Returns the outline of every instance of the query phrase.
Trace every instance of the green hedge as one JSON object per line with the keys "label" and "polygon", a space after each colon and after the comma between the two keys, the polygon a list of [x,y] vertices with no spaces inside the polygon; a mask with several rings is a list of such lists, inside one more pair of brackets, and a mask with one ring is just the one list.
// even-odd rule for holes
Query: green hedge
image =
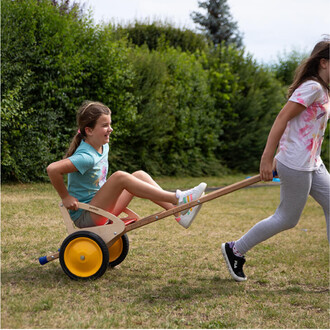
{"label": "green hedge", "polygon": [[2,56],[2,106],[1,110],[2,146],[2,181],[31,181],[42,180],[47,176],[45,171],[47,164],[62,157],[75,131],[75,115],[77,107],[86,99],[98,100],[118,110],[116,128],[124,134],[129,123],[134,120],[136,113],[135,101],[131,92],[133,74],[127,60],[128,50],[125,43],[112,40],[112,32],[110,28],[97,29],[89,18],[78,19],[73,15],[64,15],[47,0],[39,1],[32,0],[20,1],[4,0],[2,4],[1,18]]}
{"label": "green hedge", "polygon": [[[215,47],[208,45],[202,37],[190,31],[177,29],[167,25],[151,24],[151,28],[137,23],[126,28],[110,25],[95,25],[88,15],[75,15],[75,11],[63,13],[48,0],[33,0],[19,1],[3,0],[1,14],[2,60],[1,149],[3,182],[18,181],[24,182],[46,180],[46,168],[49,163],[62,158],[76,129],[75,118],[76,110],[84,100],[95,100],[103,102],[111,108],[114,131],[111,138],[110,165],[111,172],[120,169],[130,171],[143,169],[154,175],[219,175],[229,170],[258,171],[260,157],[270,128],[278,112],[285,102],[286,87],[279,67],[268,68],[255,62],[251,56],[232,46]],[[290,73],[291,64],[285,72],[286,78]],[[149,43],[142,38],[150,38]]]}

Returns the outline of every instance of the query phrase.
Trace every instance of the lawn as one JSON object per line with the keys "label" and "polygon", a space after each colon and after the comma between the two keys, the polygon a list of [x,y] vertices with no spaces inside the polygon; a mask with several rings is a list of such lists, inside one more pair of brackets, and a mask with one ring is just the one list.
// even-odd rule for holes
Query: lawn
{"label": "lawn", "polygon": [[[272,214],[279,201],[279,186],[273,184],[240,190],[205,204],[192,226],[187,230],[178,225],[173,218],[167,218],[128,233],[130,244],[129,254],[123,263],[113,269],[109,269],[103,276],[95,281],[72,281],[63,272],[58,260],[42,266],[38,262],[38,257],[57,251],[66,236],[65,228],[58,206],[59,199],[50,184],[30,184],[26,185],[3,185],[1,205],[1,245],[2,295],[1,314],[2,328],[329,328],[329,251],[323,212],[317,203],[310,197],[299,223],[294,229],[284,232],[257,246],[248,253],[245,269],[249,281],[242,283],[237,283],[231,279],[220,253],[220,243],[238,238],[258,221]],[[163,178],[158,181],[167,189],[184,188],[199,183],[199,178],[179,179]],[[148,201],[134,199],[131,208],[143,216],[157,212],[160,208]],[[220,186],[244,179],[243,175],[221,178],[203,178],[211,186]]]}

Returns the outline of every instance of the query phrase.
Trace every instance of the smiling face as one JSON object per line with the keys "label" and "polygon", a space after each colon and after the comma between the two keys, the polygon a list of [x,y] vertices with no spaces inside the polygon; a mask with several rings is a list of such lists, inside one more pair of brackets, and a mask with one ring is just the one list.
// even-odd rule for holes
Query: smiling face
{"label": "smiling face", "polygon": [[86,127],[85,130],[87,137],[84,142],[86,142],[93,146],[97,151],[101,153],[102,151],[102,146],[107,143],[109,143],[109,139],[110,135],[113,130],[111,126],[111,115],[108,115],[102,114],[97,120],[95,125],[94,128]]}

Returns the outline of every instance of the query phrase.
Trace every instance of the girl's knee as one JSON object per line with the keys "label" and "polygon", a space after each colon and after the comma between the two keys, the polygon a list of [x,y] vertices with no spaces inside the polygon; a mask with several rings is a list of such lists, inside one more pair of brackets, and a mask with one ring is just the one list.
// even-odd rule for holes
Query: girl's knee
{"label": "girl's knee", "polygon": [[133,172],[132,175],[137,178],[140,179],[142,179],[148,176],[149,176],[146,172],[142,170],[140,170]]}
{"label": "girl's knee", "polygon": [[114,180],[118,181],[119,180],[125,180],[129,174],[127,172],[121,171],[117,171],[115,172],[111,175],[111,179]]}
{"label": "girl's knee", "polygon": [[282,225],[285,231],[286,230],[293,229],[298,223],[300,218],[301,217],[296,215],[294,216],[287,216],[285,220],[286,221],[282,221]]}
{"label": "girl's knee", "polygon": [[285,225],[285,230],[293,229],[298,223],[298,221],[290,221],[292,222],[287,222]]}
{"label": "girl's knee", "polygon": [[300,218],[300,214],[299,216],[297,215],[287,214],[283,216],[279,216],[279,215],[275,213],[274,218],[275,222],[282,232],[282,230],[288,230],[294,228],[298,223]]}

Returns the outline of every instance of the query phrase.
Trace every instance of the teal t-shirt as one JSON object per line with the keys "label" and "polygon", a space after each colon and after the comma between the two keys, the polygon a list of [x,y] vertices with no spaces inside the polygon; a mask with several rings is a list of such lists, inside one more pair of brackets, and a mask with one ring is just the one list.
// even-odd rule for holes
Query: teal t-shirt
{"label": "teal t-shirt", "polygon": [[[68,158],[71,161],[78,171],[68,174],[68,191],[70,195],[78,199],[79,202],[85,203],[89,203],[98,191],[106,181],[108,170],[108,159],[109,145],[107,144],[103,145],[103,150],[102,154],[98,153],[93,147],[85,142],[83,140],[72,156]],[[70,215],[73,220],[77,220],[81,214],[83,210],[79,209],[78,211],[74,211],[70,210]]]}

